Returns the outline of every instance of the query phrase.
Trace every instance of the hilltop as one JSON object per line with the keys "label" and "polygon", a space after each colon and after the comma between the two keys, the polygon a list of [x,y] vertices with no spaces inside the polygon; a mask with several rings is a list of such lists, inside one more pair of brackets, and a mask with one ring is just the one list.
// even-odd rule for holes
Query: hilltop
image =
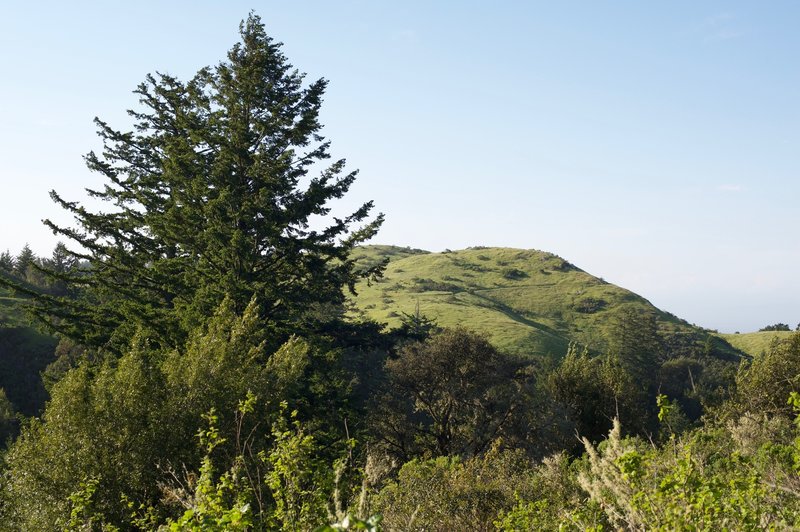
{"label": "hilltop", "polygon": [[362,282],[357,287],[356,307],[368,317],[392,327],[398,326],[403,313],[412,315],[417,311],[443,326],[463,325],[488,335],[493,343],[508,352],[523,355],[563,356],[570,342],[577,342],[597,352],[607,348],[608,332],[623,311],[629,310],[655,316],[660,332],[674,345],[694,345],[707,342],[726,356],[741,356],[741,352],[723,339],[657,308],[641,296],[591,275],[561,257],[545,251],[480,247],[438,253],[392,246],[363,246],[356,251],[356,257],[365,266],[389,259],[384,277],[377,282]]}

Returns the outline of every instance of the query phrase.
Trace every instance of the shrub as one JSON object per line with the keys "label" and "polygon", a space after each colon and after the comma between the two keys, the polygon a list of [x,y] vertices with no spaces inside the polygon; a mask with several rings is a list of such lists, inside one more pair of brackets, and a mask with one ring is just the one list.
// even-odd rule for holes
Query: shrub
{"label": "shrub", "polygon": [[582,313],[593,313],[601,310],[606,307],[607,303],[606,300],[589,297],[582,300],[575,305],[575,311]]}
{"label": "shrub", "polygon": [[509,280],[517,280],[526,278],[528,275],[527,273],[521,270],[514,268],[504,268],[501,272],[502,277]]}

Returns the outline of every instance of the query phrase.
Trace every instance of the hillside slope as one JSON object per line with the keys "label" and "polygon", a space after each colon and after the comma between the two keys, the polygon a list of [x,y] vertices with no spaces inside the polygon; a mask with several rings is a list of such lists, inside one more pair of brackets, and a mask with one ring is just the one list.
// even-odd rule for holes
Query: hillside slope
{"label": "hillside slope", "polygon": [[739,356],[739,352],[724,341],[655,307],[639,295],[593,276],[555,255],[542,251],[505,248],[480,248],[434,253],[389,246],[365,246],[358,251],[359,260],[366,264],[373,264],[384,257],[389,259],[384,278],[370,284],[363,282],[357,287],[358,295],[354,300],[356,306],[369,317],[392,327],[399,325],[402,313],[413,314],[416,310],[443,326],[462,325],[487,334],[498,347],[515,354],[562,356],[572,340],[599,352],[607,347],[608,333],[625,309],[654,314],[662,333],[678,344],[694,344],[707,341],[730,356]]}
{"label": "hillside slope", "polygon": [[736,334],[721,334],[716,335],[727,341],[729,344],[753,357],[759,356],[763,353],[776,342],[789,338],[794,333],[790,331],[760,331],[755,332]]}

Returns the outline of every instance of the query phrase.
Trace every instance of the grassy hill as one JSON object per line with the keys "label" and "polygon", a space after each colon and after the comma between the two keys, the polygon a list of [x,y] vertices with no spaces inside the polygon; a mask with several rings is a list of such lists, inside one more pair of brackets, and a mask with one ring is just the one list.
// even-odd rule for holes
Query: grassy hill
{"label": "grassy hill", "polygon": [[717,347],[734,355],[739,353],[722,340],[711,338],[705,331],[656,308],[641,296],[593,276],[555,255],[542,251],[505,248],[476,248],[438,253],[390,246],[365,246],[358,250],[358,258],[365,266],[389,258],[384,278],[370,284],[363,282],[357,287],[358,295],[354,300],[356,306],[369,317],[392,327],[399,325],[402,313],[413,314],[416,310],[443,326],[463,325],[487,334],[497,346],[511,353],[562,356],[572,340],[599,351],[605,348],[609,331],[624,308],[655,315],[661,332],[680,342],[713,341]]}
{"label": "grassy hill", "polygon": [[759,356],[771,346],[775,342],[788,338],[794,332],[788,331],[760,331],[756,332],[735,334],[718,334],[717,336],[725,340],[734,347],[752,356]]}

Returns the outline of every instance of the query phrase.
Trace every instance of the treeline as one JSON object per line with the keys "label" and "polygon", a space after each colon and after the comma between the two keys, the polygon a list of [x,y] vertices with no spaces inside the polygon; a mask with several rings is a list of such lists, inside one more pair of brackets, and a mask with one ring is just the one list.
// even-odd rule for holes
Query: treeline
{"label": "treeline", "polygon": [[50,257],[41,257],[36,255],[27,244],[14,256],[8,249],[0,254],[0,276],[16,281],[24,286],[54,295],[62,296],[67,295],[66,283],[57,276],[67,274],[88,265],[73,254],[69,252],[63,243],[57,243]]}
{"label": "treeline", "polygon": [[[380,277],[383,264],[359,265],[350,255],[355,246],[375,235],[383,219],[366,203],[347,216],[329,216],[332,201],[345,195],[355,178],[342,161],[331,161],[318,118],[326,81],[305,82],[253,14],[241,25],[241,39],[224,61],[184,82],[167,75],[149,76],[137,90],[141,104],[133,132],[120,132],[97,120],[104,151],[86,156],[90,168],[106,178],[108,186],[91,194],[109,204],[108,212],[94,212],[53,192],[54,201],[74,215],[80,230],[47,224],[82,253],[66,252],[76,266],[62,270],[41,261],[34,269],[45,276],[42,285],[18,274],[2,277],[2,284],[27,296],[26,309],[60,339],[56,360],[45,374],[50,398],[41,415],[27,418],[5,452],[0,487],[0,523],[8,530],[547,530],[661,529],[665,530],[791,528],[800,522],[798,429],[794,422],[800,402],[800,336],[794,335],[755,360],[739,359],[710,337],[664,336],[654,316],[618,308],[603,353],[574,345],[560,360],[510,357],[467,328],[441,329],[423,314],[404,315],[401,327],[389,331],[349,309],[346,294],[359,279]],[[64,291],[44,289],[59,280]]]}
{"label": "treeline", "polygon": [[[759,329],[759,332],[772,331],[789,331],[791,330],[788,324],[778,322],[780,323],[769,325]],[[800,330],[800,324],[798,324],[796,330]]]}

